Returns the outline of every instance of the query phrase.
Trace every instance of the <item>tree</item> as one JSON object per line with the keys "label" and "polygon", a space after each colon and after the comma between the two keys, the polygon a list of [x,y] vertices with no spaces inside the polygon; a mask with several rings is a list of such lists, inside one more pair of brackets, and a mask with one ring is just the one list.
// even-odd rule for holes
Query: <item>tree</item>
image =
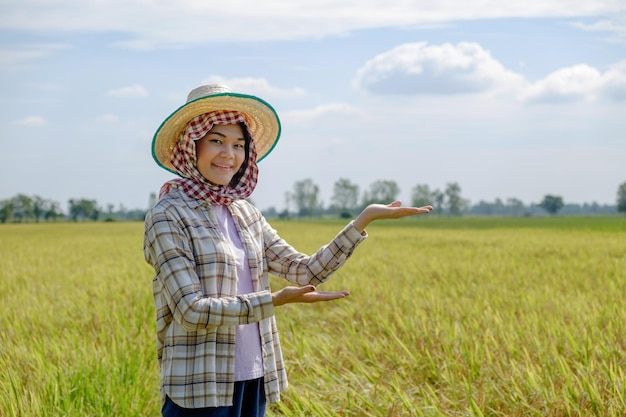
{"label": "tree", "polygon": [[319,207],[319,187],[310,179],[303,179],[305,180],[298,181],[294,183],[293,192],[290,196],[290,200],[294,203],[298,214],[301,217],[309,216],[309,217],[313,216],[316,211]]}
{"label": "tree", "polygon": [[508,198],[507,201],[507,206],[509,210],[509,214],[513,215],[514,216],[521,216],[525,213],[525,208],[524,203],[520,200],[516,198]]}
{"label": "tree", "polygon": [[291,216],[289,215],[291,203],[293,199],[292,198],[291,192],[287,191],[284,193],[285,203],[285,210],[279,214],[280,219],[281,218],[288,218]]}
{"label": "tree", "polygon": [[467,202],[461,197],[461,189],[458,183],[447,183],[446,189],[444,193],[447,198],[447,206],[450,214],[455,216],[459,216],[465,208],[467,206]]}
{"label": "tree", "polygon": [[387,204],[397,200],[400,190],[396,182],[391,180],[378,180],[371,184],[368,191],[364,192],[362,206],[364,207],[373,203],[380,203]]}
{"label": "tree", "polygon": [[539,206],[548,212],[549,214],[554,215],[565,205],[561,196],[546,195],[543,199]]}
{"label": "tree", "polygon": [[334,207],[338,212],[341,217],[351,217],[357,208],[359,193],[359,186],[350,182],[348,179],[341,178],[335,182],[331,199]]}
{"label": "tree", "polygon": [[46,220],[51,220],[56,221],[57,219],[58,218],[63,216],[63,213],[62,213],[58,203],[56,202],[49,202],[49,203],[46,207],[44,214],[45,221]]}
{"label": "tree", "polygon": [[437,197],[437,191],[431,191],[427,184],[419,184],[413,187],[411,195],[411,205],[416,207],[420,207],[428,205],[435,205]]}
{"label": "tree", "polygon": [[626,181],[619,186],[617,193],[617,210],[618,212],[626,214]]}
{"label": "tree", "polygon": [[33,202],[31,198],[23,194],[19,194],[13,198],[13,203],[14,211],[13,216],[20,222],[30,219],[34,219],[35,214]]}
{"label": "tree", "polygon": [[72,220],[76,222],[80,219],[87,219],[97,221],[100,214],[100,210],[97,205],[97,201],[93,200],[82,199],[78,200],[71,199],[68,201],[69,209],[69,216]]}
{"label": "tree", "polygon": [[38,222],[43,216],[47,209],[47,202],[42,198],[38,196],[34,196],[31,201],[32,201],[32,210],[35,221]]}
{"label": "tree", "polygon": [[443,212],[443,207],[444,205],[445,197],[444,193],[439,190],[435,190],[434,193],[435,206],[434,209],[440,216]]}
{"label": "tree", "polygon": [[43,219],[46,220],[56,220],[56,218],[62,216],[62,214],[57,203],[48,199],[44,199],[36,195],[31,197],[23,194],[19,194],[7,200],[0,201],[0,223],[13,222],[26,222],[33,221],[38,222]]}
{"label": "tree", "polygon": [[14,208],[12,199],[10,199],[6,200],[0,201],[0,221],[1,223],[5,223],[11,220],[13,216]]}

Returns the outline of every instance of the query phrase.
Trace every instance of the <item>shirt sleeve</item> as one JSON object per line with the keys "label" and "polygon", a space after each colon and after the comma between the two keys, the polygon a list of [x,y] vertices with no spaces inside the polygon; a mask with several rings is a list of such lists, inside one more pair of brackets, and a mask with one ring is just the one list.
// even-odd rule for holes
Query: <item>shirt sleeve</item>
{"label": "shirt sleeve", "polygon": [[351,221],[327,244],[323,246],[315,253],[310,256],[299,252],[278,235],[274,229],[267,225],[264,235],[266,246],[265,252],[268,263],[268,271],[273,274],[284,278],[299,285],[306,285],[310,284],[317,285],[325,281],[347,261],[361,242],[367,237],[367,233],[361,234],[354,226]]}
{"label": "shirt sleeve", "polygon": [[145,260],[152,265],[156,273],[155,280],[155,293],[158,287],[165,305],[160,307],[169,309],[174,319],[188,331],[196,331],[214,326],[246,324],[260,321],[275,314],[270,291],[226,297],[211,297],[203,294],[195,266],[195,262],[188,235],[182,230],[180,219],[174,214],[174,210],[153,210],[147,213],[144,243]]}

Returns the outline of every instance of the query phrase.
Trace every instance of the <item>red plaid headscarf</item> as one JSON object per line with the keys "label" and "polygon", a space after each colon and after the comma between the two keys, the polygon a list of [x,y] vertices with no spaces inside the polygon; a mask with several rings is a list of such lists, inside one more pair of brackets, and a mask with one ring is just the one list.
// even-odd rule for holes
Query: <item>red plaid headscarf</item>
{"label": "red plaid headscarf", "polygon": [[[175,179],[167,182],[161,187],[159,197],[163,197],[171,190],[172,186],[180,186],[189,197],[202,200],[206,200],[213,204],[228,205],[238,199],[244,199],[250,196],[256,187],[258,178],[258,167],[256,161],[256,152],[253,139],[244,114],[234,111],[214,111],[197,116],[188,123],[186,129],[181,134],[174,149],[170,160],[177,172],[182,178]],[[214,185],[201,175],[197,168],[197,162],[195,141],[203,138],[214,125],[238,124],[243,123],[246,127],[250,141],[246,160],[234,178],[240,176],[236,184],[231,183],[227,185]]]}

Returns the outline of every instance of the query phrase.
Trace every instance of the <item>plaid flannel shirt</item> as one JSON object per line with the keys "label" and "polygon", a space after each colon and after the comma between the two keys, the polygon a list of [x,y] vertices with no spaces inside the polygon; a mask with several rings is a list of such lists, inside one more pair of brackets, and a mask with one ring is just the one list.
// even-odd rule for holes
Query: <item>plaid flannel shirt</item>
{"label": "plaid flannel shirt", "polygon": [[228,206],[247,254],[255,293],[237,296],[236,260],[218,225],[209,203],[189,198],[178,187],[165,196],[146,214],[144,248],[145,259],[155,270],[153,289],[156,310],[157,352],[161,375],[161,400],[165,401],[165,394],[182,407],[191,408],[226,406],[232,405],[234,385],[235,325],[258,322],[263,355],[265,391],[268,402],[280,401],[280,392],[287,388],[287,378],[279,341],[269,283],[268,273],[282,277],[297,285],[318,284],[328,279],[350,256],[367,235],[361,235],[350,222],[332,241],[310,256],[298,252],[278,235],[258,210],[245,200],[238,200]]}

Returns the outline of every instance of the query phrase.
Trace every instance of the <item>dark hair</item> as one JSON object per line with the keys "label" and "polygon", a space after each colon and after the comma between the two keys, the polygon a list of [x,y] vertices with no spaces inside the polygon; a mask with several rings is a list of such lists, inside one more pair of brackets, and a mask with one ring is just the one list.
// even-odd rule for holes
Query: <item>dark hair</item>
{"label": "dark hair", "polygon": [[250,155],[250,144],[252,140],[252,136],[251,136],[245,123],[242,122],[238,123],[242,130],[245,142],[245,158],[239,170],[232,178],[229,184],[231,187],[235,187],[239,182],[244,174],[248,166]]}

